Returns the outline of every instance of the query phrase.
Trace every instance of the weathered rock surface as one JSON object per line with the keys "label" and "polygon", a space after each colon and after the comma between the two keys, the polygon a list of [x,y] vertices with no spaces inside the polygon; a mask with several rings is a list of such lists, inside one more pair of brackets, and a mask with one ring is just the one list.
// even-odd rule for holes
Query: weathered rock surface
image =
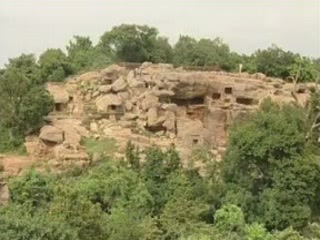
{"label": "weathered rock surface", "polygon": [[125,90],[125,89],[127,85],[127,84],[123,78],[121,77],[115,81],[112,85],[112,90],[116,92],[119,92]]}
{"label": "weathered rock surface", "polygon": [[64,104],[68,102],[69,100],[69,95],[65,88],[61,85],[54,84],[48,83],[46,86],[47,91],[51,94],[55,103],[62,103]]}
{"label": "weathered rock surface", "polygon": [[159,102],[159,98],[155,96],[151,95],[147,95],[142,101],[141,104],[142,110],[146,111],[153,107],[154,107],[158,106]]}
{"label": "weathered rock surface", "polygon": [[220,159],[226,145],[228,128],[235,120],[243,118],[249,113],[258,109],[262,101],[268,97],[279,103],[288,103],[293,102],[303,105],[308,101],[309,85],[299,85],[295,88],[293,84],[287,83],[280,79],[272,79],[260,73],[253,74],[245,73],[237,74],[218,72],[189,71],[166,64],[159,64],[145,63],[133,70],[124,66],[112,65],[105,69],[84,74],[70,78],[65,84],[48,84],[47,88],[54,98],[56,103],[64,103],[69,110],[67,115],[60,116],[51,120],[50,125],[41,130],[39,138],[57,144],[53,146],[42,146],[43,142],[31,141],[25,145],[32,153],[38,145],[42,156],[45,152],[62,161],[53,161],[57,166],[63,161],[80,159],[81,164],[85,164],[88,158],[81,144],[81,139],[87,136],[101,138],[106,137],[115,138],[122,144],[129,140],[142,147],[156,144],[166,149],[173,142],[185,157],[194,146],[206,146]]}
{"label": "weathered rock surface", "polygon": [[63,142],[64,140],[64,135],[63,137],[64,132],[60,129],[56,127],[52,126],[45,126],[41,128],[39,138],[40,136],[40,139],[50,142],[59,144]]}
{"label": "weathered rock surface", "polygon": [[114,94],[106,94],[108,95],[100,96],[96,101],[96,106],[98,110],[99,111],[103,112],[107,112],[108,111],[108,107],[112,105],[117,106],[123,105],[122,104],[122,100],[118,95]]}
{"label": "weathered rock surface", "polygon": [[99,87],[99,92],[103,93],[107,93],[111,91],[112,87],[111,85],[104,85]]}

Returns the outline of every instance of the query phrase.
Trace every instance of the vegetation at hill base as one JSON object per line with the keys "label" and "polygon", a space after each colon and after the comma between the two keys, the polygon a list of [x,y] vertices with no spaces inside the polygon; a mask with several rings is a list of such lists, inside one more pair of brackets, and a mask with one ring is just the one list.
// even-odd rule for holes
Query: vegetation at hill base
{"label": "vegetation at hill base", "polygon": [[[266,99],[260,110],[232,127],[226,154],[221,162],[216,162],[208,152],[200,149],[194,151],[186,168],[181,166],[178,153],[173,146],[165,151],[154,146],[142,151],[129,142],[124,159],[113,159],[102,154],[101,160],[84,169],[72,169],[63,173],[39,172],[33,169],[9,181],[9,186],[11,197],[9,204],[0,208],[0,239],[56,240],[93,239],[131,240],[138,239],[196,240],[209,239],[285,240],[320,239],[320,176],[319,153],[314,138],[319,138],[319,132],[315,131],[307,138],[311,113],[307,114],[306,110],[292,104],[280,106]],[[191,163],[200,161],[205,165],[201,171]]]}
{"label": "vegetation at hill base", "polygon": [[[320,239],[320,196],[319,133],[320,113],[319,92],[313,89],[308,107],[302,108],[293,104],[280,106],[268,100],[263,103],[260,110],[250,115],[242,121],[235,123],[230,131],[227,149],[222,161],[218,162],[205,150],[197,150],[190,158],[190,164],[186,167],[181,166],[178,152],[173,147],[164,151],[155,146],[143,151],[128,143],[125,159],[113,159],[106,153],[116,147],[112,141],[97,145],[89,139],[84,144],[95,147],[92,152],[99,151],[102,159],[83,169],[71,169],[65,173],[39,172],[33,169],[9,181],[10,201],[8,205],[0,207],[0,240],[107,240],[139,240],[222,240],[301,240]],[[282,78],[294,82],[305,82],[316,81],[320,73],[320,59],[312,59],[281,49],[275,45],[248,55],[237,54],[221,39],[195,39],[189,36],[181,36],[176,44],[171,46],[167,38],[160,35],[156,28],[136,25],[120,25],[103,34],[95,46],[88,36],[75,36],[66,47],[66,52],[60,49],[48,49],[37,58],[33,54],[27,54],[11,59],[0,73],[0,152],[12,151],[22,145],[25,135],[38,130],[45,116],[52,110],[53,101],[43,86],[47,81],[62,81],[70,75],[120,62],[140,62],[171,63],[177,66],[212,67],[226,71],[237,71],[240,63],[248,73],[260,72],[269,76]],[[204,167],[200,170],[192,162],[203,162]]]}

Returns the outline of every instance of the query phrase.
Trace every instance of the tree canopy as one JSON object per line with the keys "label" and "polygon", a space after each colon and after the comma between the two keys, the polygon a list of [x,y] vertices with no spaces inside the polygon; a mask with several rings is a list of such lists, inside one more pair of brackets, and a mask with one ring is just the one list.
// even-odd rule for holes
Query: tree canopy
{"label": "tree canopy", "polygon": [[[32,169],[17,177],[9,179],[10,200],[7,206],[0,206],[0,239],[33,240],[106,240],[200,240],[217,239],[234,240],[238,239],[253,240],[309,240],[320,239],[320,178],[319,151],[320,101],[318,89],[313,88],[306,109],[291,103],[279,105],[268,99],[262,104],[260,109],[233,125],[229,133],[227,149],[222,161],[217,163],[209,151],[198,149],[191,155],[187,166],[183,167],[178,153],[174,147],[163,150],[155,146],[142,150],[128,142],[124,158],[111,158],[101,154],[101,158],[80,171],[76,169],[57,173],[42,170]],[[268,49],[261,49],[250,55],[237,54],[221,39],[196,39],[189,36],[181,36],[176,44],[171,46],[167,38],[160,36],[156,28],[147,26],[122,24],[104,33],[95,46],[88,36],[75,36],[69,43],[65,52],[61,49],[48,49],[37,59],[33,54],[26,54],[10,59],[4,69],[0,69],[0,152],[12,151],[22,145],[25,135],[41,128],[43,117],[52,110],[53,101],[43,86],[47,81],[62,81],[71,74],[102,67],[119,61],[138,62],[172,63],[176,66],[191,67],[213,67],[226,71],[238,71],[238,64],[243,64],[243,70],[250,72],[261,72],[269,76],[280,77],[288,81],[299,82],[316,81],[320,72],[320,59],[311,59],[282,49],[274,44]],[[104,140],[93,140],[92,145],[97,145]],[[96,152],[94,147],[88,152]],[[201,170],[196,163],[201,163]]]}
{"label": "tree canopy", "polygon": [[[99,161],[80,171],[69,171],[60,173],[42,172],[32,169],[21,176],[11,179],[9,183],[10,195],[10,204],[0,207],[0,239],[117,239],[160,239],[178,240],[193,239],[231,239],[284,240],[289,239],[308,240],[319,239],[319,202],[320,179],[319,152],[311,145],[318,144],[305,138],[310,124],[308,111],[291,104],[280,106],[266,99],[261,109],[235,124],[232,128],[226,154],[222,162],[216,162],[210,154],[200,149],[196,150],[191,157],[188,167],[182,167],[178,153],[173,146],[167,150],[151,147],[142,151],[129,142],[126,149],[125,159],[121,161],[102,156]],[[205,166],[201,174],[193,161],[202,162]]]}

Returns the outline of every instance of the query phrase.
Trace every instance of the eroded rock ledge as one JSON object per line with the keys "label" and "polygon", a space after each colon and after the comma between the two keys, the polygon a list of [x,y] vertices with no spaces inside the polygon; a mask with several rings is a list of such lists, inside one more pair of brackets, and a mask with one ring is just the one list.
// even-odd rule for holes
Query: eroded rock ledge
{"label": "eroded rock ledge", "polygon": [[295,86],[280,79],[273,79],[259,73],[251,75],[247,73],[235,74],[220,72],[207,72],[187,71],[180,68],[176,69],[167,64],[158,64],[144,63],[138,68],[131,70],[117,65],[113,65],[105,69],[69,78],[64,84],[48,83],[47,88],[54,98],[55,102],[55,110],[47,117],[48,125],[42,128],[39,136],[30,136],[25,144],[30,154],[36,156],[49,156],[54,159],[52,164],[58,165],[62,162],[75,161],[83,165],[88,163],[88,156],[81,144],[81,138],[91,136],[97,138],[109,137],[117,139],[121,146],[129,140],[143,147],[154,144],[164,147],[174,143],[181,152],[182,156],[197,146],[205,146],[209,149],[219,158],[225,148],[228,128],[232,122],[257,109],[263,100],[268,97],[277,102],[284,103],[297,101],[302,105],[306,103],[309,94],[308,86],[304,85],[298,86],[297,96],[293,97],[292,92]]}

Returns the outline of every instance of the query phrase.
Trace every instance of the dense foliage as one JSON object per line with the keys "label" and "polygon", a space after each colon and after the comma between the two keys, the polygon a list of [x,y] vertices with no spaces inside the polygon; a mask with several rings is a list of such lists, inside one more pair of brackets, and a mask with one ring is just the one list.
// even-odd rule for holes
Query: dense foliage
{"label": "dense foliage", "polygon": [[320,59],[313,59],[299,55],[299,54],[284,50],[273,43],[268,49],[259,49],[250,55],[242,55],[232,51],[227,43],[223,42],[222,38],[208,39],[204,38],[200,39],[196,39],[189,36],[180,36],[179,40],[173,45],[169,43],[168,38],[161,36],[156,28],[145,25],[124,24],[113,27],[110,31],[104,32],[95,46],[88,36],[76,36],[70,41],[66,47],[66,53],[59,49],[48,49],[40,56],[38,64],[32,55],[23,55],[16,60],[9,60],[9,64],[19,68],[21,63],[28,63],[26,70],[31,70],[38,67],[38,72],[33,77],[34,71],[27,72],[28,76],[38,79],[42,82],[49,81],[61,81],[69,75],[88,70],[102,67],[115,62],[131,62],[140,63],[146,61],[157,63],[171,63],[176,66],[195,67],[209,67],[213,69],[228,71],[239,71],[239,63],[243,66],[242,70],[251,73],[260,72],[272,77],[278,77],[292,81],[296,80],[301,81],[315,81],[320,76]]}
{"label": "dense foliage", "polygon": [[93,44],[89,37],[81,36],[75,36],[66,47],[66,52],[60,49],[48,49],[40,55],[38,61],[33,54],[23,54],[16,58],[10,59],[4,70],[0,70],[0,93],[2,97],[0,101],[0,152],[12,150],[21,145],[24,134],[37,129],[41,124],[43,116],[50,112],[52,102],[42,86],[49,81],[62,81],[70,75],[106,66],[112,63],[121,62],[131,62],[140,63],[146,61],[157,63],[171,63],[177,66],[182,66],[189,68],[205,67],[210,69],[230,71],[238,71],[239,63],[243,65],[243,70],[251,73],[261,72],[271,76],[283,78],[293,82],[314,81],[320,78],[320,59],[311,59],[283,50],[275,45],[265,50],[259,50],[249,56],[241,55],[231,51],[229,46],[219,38],[198,40],[188,36],[181,36],[174,46],[169,45],[168,38],[160,36],[156,28],[143,25],[135,25],[123,24],[113,28],[102,35],[97,45]]}
{"label": "dense foliage", "polygon": [[[320,239],[320,179],[319,156],[320,94],[314,89],[307,107],[303,109],[292,104],[280,106],[268,100],[264,102],[260,110],[231,127],[226,155],[220,163],[215,161],[210,153],[200,149],[195,150],[187,166],[181,167],[179,155],[173,146],[165,151],[155,147],[141,151],[129,142],[123,159],[111,159],[103,155],[115,142],[87,139],[85,143],[91,155],[99,150],[100,161],[93,163],[86,169],[73,169],[63,173],[39,172],[33,169],[23,175],[9,180],[10,200],[8,206],[0,206],[0,240],[85,240],[89,239],[134,240],[206,240],[210,239],[281,240]],[[228,71],[237,71],[238,65],[243,63],[243,70],[250,72],[261,72],[270,76],[279,77],[295,82],[315,81],[320,72],[320,59],[310,59],[281,49],[274,45],[267,49],[257,51],[250,56],[240,55],[231,51],[228,45],[218,38],[198,40],[188,36],[182,36],[174,46],[170,45],[167,38],[159,36],[158,30],[152,27],[133,25],[121,25],[103,34],[95,47],[89,37],[76,36],[68,44],[66,53],[60,49],[47,49],[37,60],[33,54],[27,54],[11,59],[0,73],[0,152],[9,151],[20,146],[25,135],[40,128],[44,116],[51,112],[53,101],[43,87],[47,81],[62,81],[69,75],[104,66],[114,62],[137,62],[150,61],[158,63],[172,63],[177,66],[194,67],[211,67]],[[197,168],[199,161],[202,168]]]}
{"label": "dense foliage", "polygon": [[[141,151],[129,142],[124,160],[114,160],[104,157],[85,169],[75,169],[59,174],[38,172],[32,169],[22,176],[12,179],[9,183],[11,201],[8,205],[0,208],[0,239],[21,239],[75,240],[100,239],[129,240],[140,239],[193,240],[212,239],[281,240],[320,239],[320,210],[319,206],[320,177],[319,154],[314,147],[315,142],[304,137],[308,131],[309,117],[306,111],[293,105],[278,106],[267,99],[260,111],[249,116],[245,121],[235,124],[230,133],[230,139],[226,153],[221,163],[216,162],[208,152],[198,149],[191,156],[187,167],[181,167],[179,156],[173,146],[165,151],[155,147]],[[201,174],[194,164],[196,162],[205,164]],[[140,160],[143,154],[144,161]]]}
{"label": "dense foliage", "polygon": [[1,97],[0,102],[0,152],[11,150],[20,145],[23,141],[24,135],[36,129],[41,125],[43,116],[47,115],[52,109],[52,100],[41,84],[41,71],[33,55],[23,55],[14,59],[10,59],[8,64],[2,74],[0,74],[0,93]]}

